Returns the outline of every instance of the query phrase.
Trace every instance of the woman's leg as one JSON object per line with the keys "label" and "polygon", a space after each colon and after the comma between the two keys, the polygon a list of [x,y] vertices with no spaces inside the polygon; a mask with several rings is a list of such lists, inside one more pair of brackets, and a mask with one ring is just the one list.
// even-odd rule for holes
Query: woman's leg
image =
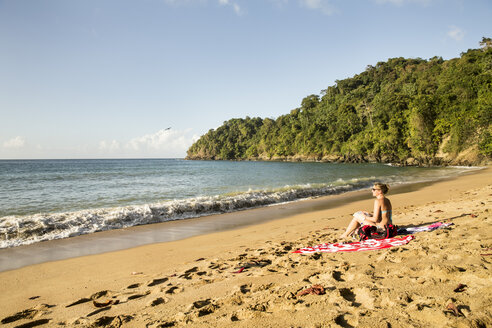
{"label": "woman's leg", "polygon": [[359,221],[360,220],[359,218],[354,216],[350,223],[349,224],[346,230],[340,237],[341,238],[346,238],[354,233],[357,228],[361,225]]}
{"label": "woman's leg", "polygon": [[342,238],[346,238],[352,235],[356,230],[358,228],[363,224],[366,225],[375,225],[375,222],[371,218],[371,214],[367,212],[360,211],[355,213],[345,232],[339,237]]}

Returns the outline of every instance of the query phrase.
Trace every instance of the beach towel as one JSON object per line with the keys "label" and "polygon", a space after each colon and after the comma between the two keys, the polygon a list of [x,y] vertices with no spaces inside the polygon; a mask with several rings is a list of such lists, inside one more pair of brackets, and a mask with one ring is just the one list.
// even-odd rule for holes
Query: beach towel
{"label": "beach towel", "polygon": [[405,235],[412,234],[418,232],[428,231],[432,231],[437,229],[449,227],[451,225],[453,225],[453,223],[449,223],[437,222],[430,225],[424,226],[415,227],[399,228],[398,231],[398,235]]}
{"label": "beach towel", "polygon": [[293,252],[293,253],[308,254],[319,252],[325,252],[329,253],[340,252],[353,252],[382,249],[389,248],[389,247],[405,245],[416,237],[409,235],[404,237],[398,237],[383,239],[370,239],[359,242],[345,243],[328,243],[322,244],[312,247],[302,248]]}

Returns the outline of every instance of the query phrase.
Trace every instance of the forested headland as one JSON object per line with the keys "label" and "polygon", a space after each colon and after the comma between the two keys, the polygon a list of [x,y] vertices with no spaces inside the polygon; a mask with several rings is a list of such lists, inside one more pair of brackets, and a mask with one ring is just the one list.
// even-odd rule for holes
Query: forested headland
{"label": "forested headland", "polygon": [[489,162],[492,155],[492,39],[483,37],[479,49],[471,49],[461,54],[459,58],[444,60],[440,57],[434,57],[427,60],[419,59],[392,58],[387,61],[367,66],[365,71],[351,78],[340,80],[317,95],[309,95],[303,99],[299,108],[277,118],[236,118],[225,122],[219,128],[210,130],[192,145],[187,152],[187,159],[236,160],[269,160],[351,162],[390,162],[405,165],[477,165]]}

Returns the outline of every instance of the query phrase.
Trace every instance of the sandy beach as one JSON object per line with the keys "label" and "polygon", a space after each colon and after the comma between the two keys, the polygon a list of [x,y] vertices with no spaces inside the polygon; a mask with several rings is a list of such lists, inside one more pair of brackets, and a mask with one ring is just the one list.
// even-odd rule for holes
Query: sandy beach
{"label": "sandy beach", "polygon": [[492,208],[492,172],[490,168],[401,193],[388,195],[394,206],[394,224],[405,227],[444,222],[454,223],[447,228],[415,233],[415,238],[406,245],[379,250],[356,252],[297,254],[292,252],[300,248],[334,242],[357,210],[371,210],[372,206],[369,191],[357,192],[369,195],[365,199],[343,202],[349,195],[332,196],[315,200],[319,202],[341,199],[336,206],[283,217],[269,222],[236,229],[197,236],[182,240],[141,246],[125,250],[38,264],[0,273],[0,327],[52,327],[63,326],[86,327],[440,327],[492,327],[492,277],[490,273],[492,258],[491,212]]}

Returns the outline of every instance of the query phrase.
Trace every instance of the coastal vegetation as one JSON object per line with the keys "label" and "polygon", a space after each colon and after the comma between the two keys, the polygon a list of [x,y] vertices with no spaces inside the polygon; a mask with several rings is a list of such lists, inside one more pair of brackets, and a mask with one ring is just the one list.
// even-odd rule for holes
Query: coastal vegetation
{"label": "coastal vegetation", "polygon": [[210,130],[190,147],[187,154],[187,159],[240,160],[311,160],[353,162],[390,162],[408,165],[443,164],[477,164],[486,162],[492,155],[492,39],[483,37],[479,49],[470,49],[457,58],[446,60],[436,56],[427,60],[416,58],[394,58],[368,66],[365,71],[350,78],[337,80],[336,84],[321,91],[321,95],[309,95],[303,99],[299,108],[277,118],[236,118],[228,120],[219,128]]}

